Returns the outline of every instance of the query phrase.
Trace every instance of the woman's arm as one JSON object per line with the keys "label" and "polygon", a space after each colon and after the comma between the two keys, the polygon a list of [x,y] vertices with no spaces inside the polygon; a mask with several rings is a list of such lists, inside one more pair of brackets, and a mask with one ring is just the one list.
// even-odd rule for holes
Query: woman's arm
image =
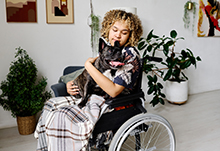
{"label": "woman's arm", "polygon": [[115,97],[121,93],[125,87],[120,85],[116,84],[109,79],[100,72],[94,67],[92,63],[94,63],[94,61],[98,58],[89,58],[85,63],[85,67],[88,72],[90,75],[94,80],[106,93],[112,97]]}

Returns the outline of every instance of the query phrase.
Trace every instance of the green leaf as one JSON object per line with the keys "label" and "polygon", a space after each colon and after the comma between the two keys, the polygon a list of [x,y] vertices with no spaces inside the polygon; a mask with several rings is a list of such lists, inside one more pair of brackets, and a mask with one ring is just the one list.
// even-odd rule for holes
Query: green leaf
{"label": "green leaf", "polygon": [[160,44],[156,44],[153,50],[152,56],[155,56],[155,53],[157,49],[159,49],[162,43],[158,43]]}
{"label": "green leaf", "polygon": [[166,44],[163,45],[164,50],[163,48],[163,54],[164,52],[165,56],[167,56],[169,52],[169,46]]}
{"label": "green leaf", "polygon": [[169,79],[171,77],[172,73],[172,69],[169,69],[164,77],[163,81],[164,80],[165,81]]}
{"label": "green leaf", "polygon": [[174,70],[172,74],[175,78],[176,79],[180,79],[180,72],[181,72],[179,68],[178,68]]}
{"label": "green leaf", "polygon": [[141,37],[138,42],[140,42],[145,38]]}
{"label": "green leaf", "polygon": [[178,33],[174,30],[173,29],[170,33],[170,35],[172,38],[176,38],[177,34]]}
{"label": "green leaf", "polygon": [[202,61],[200,57],[198,55],[196,58],[197,61]]}
{"label": "green leaf", "polygon": [[195,65],[196,68],[196,61],[195,57],[190,57],[190,60],[193,65]]}
{"label": "green leaf", "polygon": [[181,53],[184,58],[188,57],[187,56],[187,54],[185,50],[182,50]]}
{"label": "green leaf", "polygon": [[168,66],[168,64],[164,62],[161,62],[162,65]]}
{"label": "green leaf", "polygon": [[176,59],[172,60],[171,65],[172,68],[175,67],[178,61],[178,58],[174,58]]}
{"label": "green leaf", "polygon": [[145,57],[147,53],[147,49],[145,49],[143,54],[142,57],[144,58]]}
{"label": "green leaf", "polygon": [[154,81],[153,77],[149,75],[147,75],[148,80],[150,81]]}
{"label": "green leaf", "polygon": [[146,46],[144,41],[143,41],[139,43],[138,46],[138,50],[143,50],[147,45],[146,43]]}
{"label": "green leaf", "polygon": [[186,80],[188,80],[188,78],[182,71],[181,73]]}
{"label": "green leaf", "polygon": [[163,105],[165,104],[163,99],[162,98],[158,98],[159,102]]}
{"label": "green leaf", "polygon": [[152,45],[148,45],[147,50],[149,52],[151,52],[152,48],[153,48]]}
{"label": "green leaf", "polygon": [[145,62],[143,66],[143,70],[146,74],[151,71],[152,71],[152,69],[154,66],[154,64],[145,64]]}
{"label": "green leaf", "polygon": [[158,86],[161,90],[163,87],[164,86],[160,83],[157,83]]}
{"label": "green leaf", "polygon": [[174,43],[174,41],[172,40],[169,41],[165,44],[168,46],[172,46]]}
{"label": "green leaf", "polygon": [[152,35],[153,38],[158,38],[160,37],[156,35]]}
{"label": "green leaf", "polygon": [[166,95],[163,93],[159,93],[161,97],[166,98]]}
{"label": "green leaf", "polygon": [[170,68],[172,68],[172,61],[173,61],[171,57],[167,57],[166,62],[167,62],[167,66]]}
{"label": "green leaf", "polygon": [[154,97],[150,103],[151,105],[152,103],[153,107],[159,103],[159,101],[157,97]]}
{"label": "green leaf", "polygon": [[152,81],[148,81],[148,86],[151,87],[153,86],[153,82]]}
{"label": "green leaf", "polygon": [[189,60],[187,60],[184,64],[184,68],[188,68],[191,64],[191,61]]}
{"label": "green leaf", "polygon": [[147,41],[151,39],[153,35],[153,29],[152,29],[147,36],[146,41],[147,39]]}
{"label": "green leaf", "polygon": [[155,74],[153,78],[154,83],[158,82],[157,81],[157,76]]}
{"label": "green leaf", "polygon": [[178,40],[180,39],[185,40],[184,37],[180,37],[175,40]]}
{"label": "green leaf", "polygon": [[151,87],[150,86],[147,92],[148,95],[152,94],[154,91],[154,86]]}
{"label": "green leaf", "polygon": [[190,49],[186,48],[186,50],[191,54],[189,55],[194,56],[192,51]]}

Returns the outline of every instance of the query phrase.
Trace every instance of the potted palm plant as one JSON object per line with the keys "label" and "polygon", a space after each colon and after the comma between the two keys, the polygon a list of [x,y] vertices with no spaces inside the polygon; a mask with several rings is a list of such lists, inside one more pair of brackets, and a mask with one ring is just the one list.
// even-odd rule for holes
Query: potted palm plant
{"label": "potted palm plant", "polygon": [[9,70],[6,80],[2,81],[0,85],[0,88],[2,92],[0,95],[0,105],[6,110],[11,111],[11,114],[13,117],[17,117],[17,121],[19,133],[24,135],[33,133],[35,129],[36,121],[35,116],[43,107],[45,101],[51,97],[51,91],[44,91],[47,84],[47,79],[44,77],[37,79],[37,69],[35,64],[33,60],[29,56],[26,51],[20,48],[16,48],[17,51],[15,57],[16,60],[12,61]]}
{"label": "potted palm plant", "polygon": [[[184,49],[179,52],[174,51],[175,46],[178,40],[184,40],[183,36],[179,38],[177,37],[177,33],[174,29],[170,32],[170,36],[164,36],[160,37],[154,34],[152,29],[146,38],[141,38],[138,45],[138,49],[143,52],[143,57],[150,55],[155,56],[155,54],[161,52],[165,60],[158,64],[147,60],[146,59],[143,65],[143,71],[147,74],[148,82],[148,94],[153,94],[154,96],[151,102],[153,106],[159,103],[164,104],[164,98],[168,99],[170,102],[180,104],[185,103],[186,100],[175,100],[177,95],[176,90],[179,88],[175,88],[170,91],[167,87],[172,86],[176,84],[178,85],[183,83],[187,86],[188,77],[185,75],[184,70],[188,68],[192,65],[196,67],[198,61],[201,61],[201,58],[199,56],[195,57],[192,51],[188,48]],[[158,81],[158,77],[162,78],[166,85],[166,93],[162,93],[162,90],[164,87],[162,83]],[[188,97],[188,89],[186,90],[187,95]],[[172,94],[174,94],[174,99],[172,98]],[[182,90],[180,94],[184,94]],[[184,99],[187,99],[186,95]]]}

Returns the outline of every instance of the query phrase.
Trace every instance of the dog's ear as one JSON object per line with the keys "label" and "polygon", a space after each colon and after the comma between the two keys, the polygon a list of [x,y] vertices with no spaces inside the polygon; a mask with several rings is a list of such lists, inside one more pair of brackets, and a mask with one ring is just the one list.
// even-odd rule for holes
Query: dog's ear
{"label": "dog's ear", "polygon": [[103,38],[100,38],[99,41],[99,52],[101,53],[105,46],[107,45]]}
{"label": "dog's ear", "polygon": [[119,41],[115,41],[114,43],[114,47],[120,47],[120,45]]}

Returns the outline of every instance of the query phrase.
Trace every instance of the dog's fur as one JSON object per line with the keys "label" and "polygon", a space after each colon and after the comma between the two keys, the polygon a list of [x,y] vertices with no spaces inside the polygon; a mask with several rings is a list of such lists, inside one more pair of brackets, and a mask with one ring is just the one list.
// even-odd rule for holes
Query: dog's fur
{"label": "dog's fur", "polygon": [[[106,72],[108,70],[113,78],[114,74],[115,75],[116,70],[122,66],[123,66],[124,63],[123,62],[124,60],[121,48],[120,49],[119,43],[117,40],[115,43],[115,47],[107,45],[105,41],[101,38],[100,37],[99,44],[99,56],[95,61],[93,65],[102,73]],[[85,69],[74,81],[74,85],[77,85],[79,88],[79,94],[74,97],[79,98],[80,98],[82,97],[81,102],[77,105],[80,107],[84,107],[87,102],[91,94],[95,94],[103,96],[105,96],[105,99],[109,97],[99,86],[98,88],[96,83]]]}

